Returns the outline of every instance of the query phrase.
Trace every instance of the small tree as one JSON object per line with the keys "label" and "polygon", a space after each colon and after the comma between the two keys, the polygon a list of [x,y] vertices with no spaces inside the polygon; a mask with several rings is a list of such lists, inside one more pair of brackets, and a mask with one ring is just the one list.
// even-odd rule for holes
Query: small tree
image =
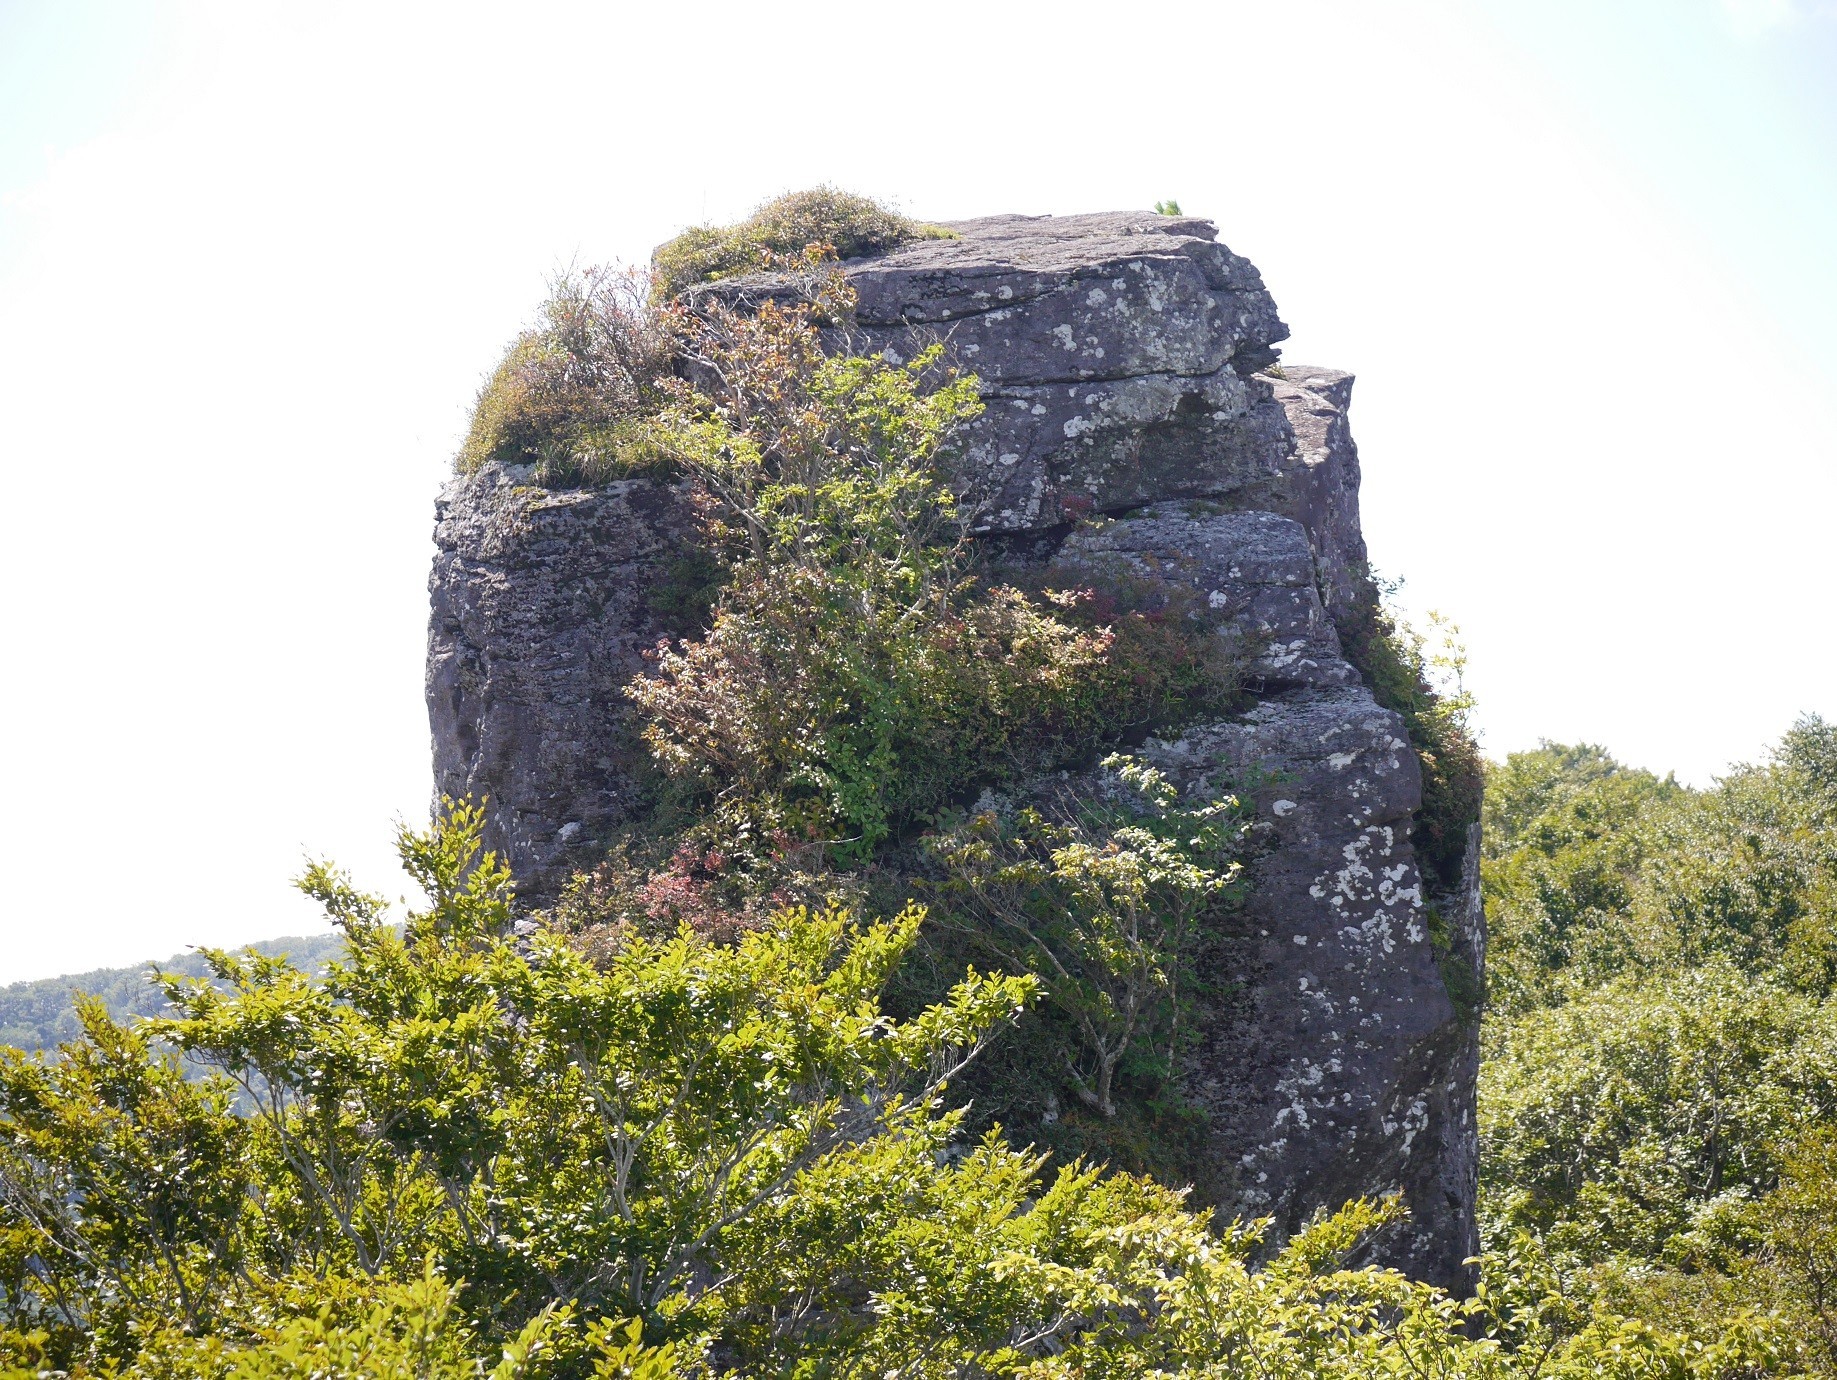
{"label": "small tree", "polygon": [[1005,814],[991,809],[928,841],[947,873],[944,894],[963,903],[960,925],[1000,963],[1036,975],[1047,1000],[1070,1021],[1079,1036],[1080,1053],[1063,1052],[1066,1075],[1078,1099],[1113,1117],[1116,1073],[1133,1053],[1167,1077],[1179,1036],[1188,967],[1200,919],[1228,896],[1242,875],[1241,856],[1249,823],[1234,796],[1187,808],[1165,776],[1135,759],[1115,754],[1102,765],[1117,799],[1108,804],[1060,800],[1058,823],[1034,807]]}

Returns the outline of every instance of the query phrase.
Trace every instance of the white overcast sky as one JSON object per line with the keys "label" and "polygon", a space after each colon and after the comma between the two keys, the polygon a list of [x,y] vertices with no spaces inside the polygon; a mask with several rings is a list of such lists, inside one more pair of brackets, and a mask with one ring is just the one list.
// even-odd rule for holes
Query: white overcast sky
{"label": "white overcast sky", "polygon": [[1803,710],[1837,715],[1831,564],[1837,445],[1837,11],[1806,0],[1167,0],[1155,5],[961,3],[267,5],[0,0],[0,451],[5,597],[0,982],[320,927],[287,883],[305,853],[334,855],[376,887],[394,888],[391,821],[423,816],[430,787],[421,676],[432,506],[478,382],[562,263],[637,259],[688,222],[735,219],[769,195],[827,180],[929,217],[1143,207],[1172,196],[1260,266],[1294,333],[1288,359],[1354,370],[1367,534],[1376,564],[1465,627],[1489,752],[1578,738],[1698,782],[1761,751]]}

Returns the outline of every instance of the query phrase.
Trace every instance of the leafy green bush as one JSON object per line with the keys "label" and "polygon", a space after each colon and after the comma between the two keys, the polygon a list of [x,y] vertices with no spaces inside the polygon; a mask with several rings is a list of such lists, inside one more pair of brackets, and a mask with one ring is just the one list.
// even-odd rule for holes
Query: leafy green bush
{"label": "leafy green bush", "polygon": [[1814,1126],[1782,1148],[1778,1185],[1755,1206],[1751,1219],[1764,1244],[1750,1271],[1761,1295],[1793,1304],[1794,1323],[1815,1340],[1816,1353],[1824,1374],[1837,1374],[1837,1217],[1831,1206],[1837,1199],[1837,1125]]}
{"label": "leafy green bush", "polygon": [[1660,864],[1644,822],[1685,794],[1675,781],[1621,766],[1598,747],[1545,744],[1537,750],[1513,754],[1488,770],[1484,819],[1482,883],[1489,929],[1488,992],[1495,1012],[1514,1013],[1555,1002],[1565,989],[1587,990],[1623,970],[1629,959],[1623,923],[1648,860]]}
{"label": "leafy green bush", "polygon": [[919,239],[957,237],[943,227],[916,222],[883,207],[869,199],[825,186],[782,196],[759,207],[746,221],[727,227],[697,226],[656,249],[653,261],[659,295],[670,298],[692,284],[759,270],[769,265],[772,256],[797,256],[813,245],[828,245],[841,260],[882,254]]}
{"label": "leafy green bush", "polygon": [[1837,1163],[1829,1149],[1837,1117],[1837,1009],[1832,995],[1837,861],[1832,730],[1813,716],[1798,723],[1764,765],[1743,767],[1698,791],[1620,765],[1599,749],[1548,744],[1490,767],[1483,880],[1491,924],[1492,1005],[1481,1072],[1482,1216],[1490,1242],[1521,1232],[1563,1272],[1580,1308],[1602,1308],[1714,1339],[1740,1315],[1769,1311],[1799,1340],[1798,1361],[1817,1374],[1837,1373],[1829,1242],[1818,1226],[1837,1197]]}
{"label": "leafy green bush", "polygon": [[1671,808],[1655,812],[1645,825],[1649,863],[1642,871],[1626,921],[1628,948],[1644,963],[1659,966],[1684,965],[1723,956],[1752,971],[1773,971],[1807,991],[1829,991],[1837,952],[1837,828],[1833,828],[1827,800],[1785,754],[1773,765],[1736,770],[1710,790],[1685,796]]}
{"label": "leafy green bush", "polygon": [[600,267],[564,274],[553,282],[538,325],[518,336],[481,390],[456,462],[461,473],[471,473],[488,463],[534,463],[538,480],[547,484],[591,483],[645,471],[659,462],[648,442],[649,420],[663,404],[661,384],[671,368],[669,321],[648,309],[645,285],[631,276]]}
{"label": "leafy green bush", "polygon": [[1108,1118],[1117,1115],[1117,1075],[1128,1060],[1154,1086],[1173,1077],[1196,934],[1202,916],[1225,901],[1239,881],[1249,821],[1234,797],[1186,807],[1169,781],[1137,760],[1115,754],[1103,763],[1119,798],[1115,803],[1060,800],[1055,821],[1033,806],[1008,812],[991,809],[927,841],[948,876],[938,893],[959,905],[962,926],[979,956],[1035,976],[1045,997],[1077,1032],[1078,1054],[1062,1050],[1064,1075],[1076,1096]]}
{"label": "leafy green bush", "polygon": [[[1391,1272],[1345,1266],[1371,1232],[1397,1220],[1396,1204],[1353,1203],[1270,1252],[1256,1224],[1217,1229],[1155,1183],[1010,1149],[996,1133],[966,1145],[944,1095],[969,1058],[1030,998],[1030,978],[968,976],[946,1001],[902,1022],[882,1014],[877,995],[922,922],[916,910],[879,925],[792,911],[730,946],[631,935],[596,967],[550,935],[512,933],[509,877],[478,842],[479,812],[460,806],[428,833],[402,835],[403,860],[432,903],[397,930],[380,902],[321,865],[302,881],[341,928],[350,952],[318,982],[279,958],[211,953],[218,986],[174,977],[171,1016],[125,1031],[90,1004],[84,1038],[53,1059],[0,1059],[0,1364],[8,1372],[300,1380],[310,1377],[667,1377],[769,1375],[1325,1377],[1733,1376],[1776,1370],[1787,1339],[1740,1318],[1712,1347],[1610,1316],[1560,1309],[1538,1275],[1493,1271],[1487,1297],[1462,1304]],[[157,1038],[219,1070],[202,1086],[182,1079]]]}
{"label": "leafy green bush", "polygon": [[458,1290],[441,1277],[431,1261],[421,1279],[331,1290],[342,1296],[326,1301],[323,1281],[301,1281],[273,1318],[236,1333],[193,1335],[177,1330],[148,1334],[128,1374],[170,1380],[391,1380],[533,1380],[590,1359],[595,1374],[661,1380],[678,1375],[676,1348],[643,1346],[640,1327],[599,1326],[571,1336],[569,1308],[541,1313],[490,1357],[459,1305]]}
{"label": "leafy green bush", "polygon": [[1776,1182],[1780,1146],[1837,1106],[1837,1009],[1721,963],[1673,973],[1660,985],[1627,978],[1553,1009],[1521,1017],[1481,1072],[1482,1169],[1493,1236],[1518,1227],[1534,1228],[1556,1248],[1598,1258],[1618,1254],[1679,1265],[1716,1260],[1753,1242],[1723,1239],[1746,1202]]}
{"label": "leafy green bush", "polygon": [[1770,764],[1738,768],[1707,790],[1694,790],[1621,766],[1596,748],[1556,746],[1513,755],[1489,772],[1484,886],[1493,938],[1489,960],[1496,1003],[1502,1012],[1524,1010],[1591,988],[1628,970],[1679,971],[1719,958],[1817,995],[1830,991],[1837,967],[1837,817],[1817,766],[1828,726],[1810,717],[1788,734]]}
{"label": "leafy green bush", "polygon": [[[1028,997],[1028,979],[968,977],[939,1005],[902,1024],[881,1017],[873,999],[915,934],[918,911],[876,926],[794,911],[728,948],[694,938],[631,939],[602,970],[554,940],[523,953],[510,934],[510,878],[478,845],[479,812],[463,806],[431,834],[403,836],[404,862],[433,903],[401,932],[383,923],[383,905],[321,866],[303,880],[344,933],[350,953],[318,982],[279,959],[211,953],[218,986],[177,977],[167,984],[173,1015],[126,1032],[90,1005],[85,1040],[48,1064],[12,1054],[0,1063],[0,1200],[7,1208],[3,1285],[7,1325],[56,1333],[66,1354],[127,1361],[150,1327],[216,1333],[258,1322],[276,1284],[301,1275],[408,1280],[432,1251],[460,1278],[468,1316],[505,1341],[549,1308],[568,1303],[597,1315],[677,1318],[724,1274],[723,1233],[838,1148],[926,1122],[940,1087]],[[220,1072],[203,1084],[187,1082],[154,1038]],[[229,1108],[232,1090],[252,1108],[245,1118]]]}

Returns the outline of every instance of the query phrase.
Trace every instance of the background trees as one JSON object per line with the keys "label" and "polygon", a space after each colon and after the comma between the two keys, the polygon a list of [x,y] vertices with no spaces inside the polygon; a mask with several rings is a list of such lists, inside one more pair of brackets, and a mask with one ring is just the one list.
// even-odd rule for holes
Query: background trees
{"label": "background trees", "polygon": [[1832,727],[1815,717],[1800,721],[1763,765],[1743,767],[1701,792],[1621,766],[1597,748],[1553,746],[1513,756],[1489,776],[1485,883],[1494,939],[1489,961],[1493,990],[1481,1078],[1483,1220],[1493,1246],[1526,1232],[1564,1263],[1582,1294],[1715,1336],[1741,1308],[1778,1310],[1818,1343],[1822,1366],[1835,1365],[1828,1247],[1808,1205],[1837,1203],[1828,1143],[1837,1119],[1837,1007],[1832,996],[1837,799]]}

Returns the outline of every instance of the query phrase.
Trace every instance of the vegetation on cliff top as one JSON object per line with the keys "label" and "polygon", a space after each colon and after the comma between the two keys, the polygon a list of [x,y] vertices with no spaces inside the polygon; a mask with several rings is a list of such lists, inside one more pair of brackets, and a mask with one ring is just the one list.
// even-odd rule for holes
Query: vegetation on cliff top
{"label": "vegetation on cliff top", "polygon": [[675,296],[691,284],[756,271],[787,271],[820,287],[807,271],[807,251],[817,246],[842,259],[884,253],[917,239],[954,237],[954,232],[913,221],[862,197],[824,187],[787,195],[767,203],[738,226],[693,228],[658,249],[650,275],[605,268],[566,271],[555,278],[534,326],[518,335],[480,391],[455,466],[466,474],[489,462],[535,464],[544,484],[595,483],[653,469],[664,460],[652,442],[651,425],[668,400],[668,381],[695,333]]}
{"label": "vegetation on cliff top", "polygon": [[781,196],[758,207],[749,218],[733,226],[695,226],[656,249],[653,258],[657,294],[668,299],[694,284],[769,269],[774,258],[801,254],[810,245],[828,245],[841,260],[884,254],[916,240],[957,238],[956,232],[940,226],[914,221],[867,198],[827,186]]}
{"label": "vegetation on cliff top", "polygon": [[664,404],[663,384],[673,364],[669,317],[648,310],[644,282],[609,268],[562,273],[552,284],[536,325],[520,334],[481,389],[455,464],[462,473],[472,473],[488,463],[535,464],[543,483],[596,481],[645,470],[657,461],[648,443],[649,421]]}

